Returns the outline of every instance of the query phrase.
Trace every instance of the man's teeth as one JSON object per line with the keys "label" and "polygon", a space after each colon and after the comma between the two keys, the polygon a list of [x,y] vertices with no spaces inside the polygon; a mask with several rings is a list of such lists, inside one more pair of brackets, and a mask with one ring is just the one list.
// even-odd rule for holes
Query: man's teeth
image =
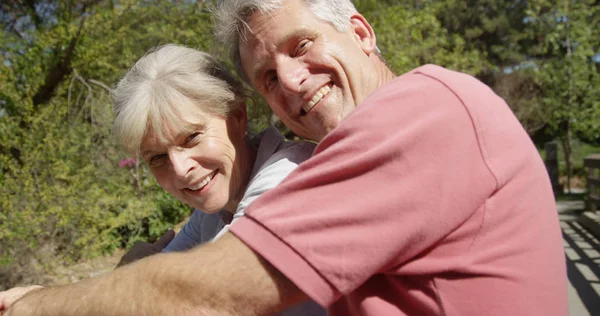
{"label": "man's teeth", "polygon": [[203,179],[198,185],[194,187],[190,187],[189,189],[194,191],[199,190],[205,186],[211,181],[214,176],[216,172],[217,171],[215,171]]}
{"label": "man's teeth", "polygon": [[313,99],[307,103],[303,108],[304,112],[306,113],[310,111],[319,101],[331,91],[331,86],[327,85],[323,87],[311,98]]}

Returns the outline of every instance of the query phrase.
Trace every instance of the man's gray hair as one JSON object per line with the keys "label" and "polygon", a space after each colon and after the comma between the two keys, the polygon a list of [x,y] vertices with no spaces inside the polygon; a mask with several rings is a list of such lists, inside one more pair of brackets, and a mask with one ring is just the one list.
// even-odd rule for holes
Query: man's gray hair
{"label": "man's gray hair", "polygon": [[144,138],[149,132],[163,142],[167,141],[165,127],[172,128],[179,132],[191,132],[194,127],[188,118],[182,117],[180,108],[185,105],[197,107],[206,113],[225,116],[245,105],[245,92],[242,84],[209,54],[191,48],[170,44],[150,51],[136,62],[119,82],[113,92],[115,115],[113,130],[118,141],[129,153],[138,153]]}
{"label": "man's gray hair", "polygon": [[[230,53],[230,57],[240,75],[247,80],[241,66],[241,60],[239,50],[239,39],[244,38],[249,18],[255,13],[265,14],[281,8],[285,2],[290,0],[220,0],[217,4],[214,10],[215,24],[215,37]],[[338,31],[343,32],[347,29],[351,16],[357,12],[356,8],[350,0],[299,0],[305,2],[309,7],[315,16],[322,20],[332,24]]]}

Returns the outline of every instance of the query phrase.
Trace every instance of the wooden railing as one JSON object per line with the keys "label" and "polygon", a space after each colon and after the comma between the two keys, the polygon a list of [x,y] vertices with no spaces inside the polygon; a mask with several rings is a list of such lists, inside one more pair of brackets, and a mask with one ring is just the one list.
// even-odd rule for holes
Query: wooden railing
{"label": "wooden railing", "polygon": [[595,154],[587,156],[584,160],[584,165],[587,169],[587,184],[588,188],[587,205],[588,210],[600,215],[600,154]]}

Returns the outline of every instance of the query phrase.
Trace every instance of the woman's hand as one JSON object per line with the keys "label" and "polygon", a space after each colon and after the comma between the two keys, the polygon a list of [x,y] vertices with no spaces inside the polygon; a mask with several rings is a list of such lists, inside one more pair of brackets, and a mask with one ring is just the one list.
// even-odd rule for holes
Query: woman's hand
{"label": "woman's hand", "polygon": [[122,266],[136,261],[145,257],[159,253],[169,244],[176,234],[174,230],[168,230],[159,240],[152,244],[141,241],[136,242],[132,247],[120,260],[116,267],[117,268]]}
{"label": "woman's hand", "polygon": [[44,287],[37,285],[31,285],[33,286],[21,287],[17,287],[10,289],[6,291],[0,292],[0,316],[1,316],[3,312],[7,310],[12,304],[26,294],[34,290],[39,289]]}

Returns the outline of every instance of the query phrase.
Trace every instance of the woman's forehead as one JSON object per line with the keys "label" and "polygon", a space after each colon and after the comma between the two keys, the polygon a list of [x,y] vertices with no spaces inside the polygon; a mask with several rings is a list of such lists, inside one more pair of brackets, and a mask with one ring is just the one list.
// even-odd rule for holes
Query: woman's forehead
{"label": "woman's forehead", "polygon": [[[180,117],[158,120],[149,120],[145,135],[144,135],[140,146],[141,152],[164,147],[177,142],[179,138],[185,137],[194,130],[203,129],[213,118],[209,115],[185,115],[182,112]],[[158,123],[152,123],[152,121],[156,122]]]}
{"label": "woman's forehead", "polygon": [[187,137],[187,135],[194,130],[201,129],[206,126],[207,120],[201,120],[197,119],[193,120],[182,120],[176,123],[162,122],[161,126],[157,127],[153,126],[149,126],[146,133],[143,138],[141,148],[148,147],[154,147],[167,145],[175,142],[182,137]]}

